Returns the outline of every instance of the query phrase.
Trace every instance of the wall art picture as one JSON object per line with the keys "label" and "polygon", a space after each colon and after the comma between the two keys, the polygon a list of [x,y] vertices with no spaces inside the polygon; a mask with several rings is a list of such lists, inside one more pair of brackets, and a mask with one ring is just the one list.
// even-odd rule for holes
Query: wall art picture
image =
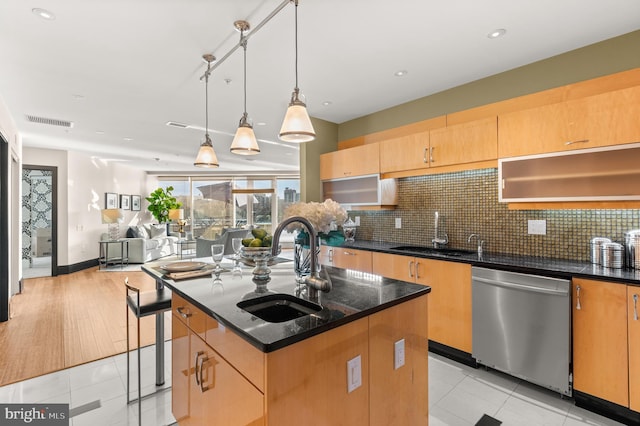
{"label": "wall art picture", "polygon": [[106,192],[105,195],[105,209],[109,209],[118,208],[118,195],[115,193]]}
{"label": "wall art picture", "polygon": [[125,210],[130,210],[130,195],[126,194],[120,194],[120,209]]}
{"label": "wall art picture", "polygon": [[139,195],[131,195],[131,210],[134,211],[140,211],[141,209],[141,196]]}

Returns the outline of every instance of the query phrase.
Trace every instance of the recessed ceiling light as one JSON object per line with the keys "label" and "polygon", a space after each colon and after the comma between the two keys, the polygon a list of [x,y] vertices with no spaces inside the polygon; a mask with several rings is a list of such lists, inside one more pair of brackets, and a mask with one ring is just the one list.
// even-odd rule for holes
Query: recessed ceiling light
{"label": "recessed ceiling light", "polygon": [[402,77],[408,74],[408,71],[406,70],[400,70],[396,72],[393,74],[397,77]]}
{"label": "recessed ceiling light", "polygon": [[55,15],[51,12],[47,10],[40,8],[33,8],[31,12],[43,19],[48,20],[55,20]]}
{"label": "recessed ceiling light", "polygon": [[332,104],[332,101],[325,101],[323,102],[322,103],[323,106],[328,106]]}
{"label": "recessed ceiling light", "polygon": [[259,126],[265,126],[268,124],[265,122],[258,122],[254,125]]}
{"label": "recessed ceiling light", "polygon": [[106,133],[105,132],[100,130],[99,130],[94,133],[99,134],[101,135]]}
{"label": "recessed ceiling light", "polygon": [[126,141],[131,141],[134,139],[130,137],[124,137],[123,140]]}
{"label": "recessed ceiling light", "polygon": [[506,30],[504,29],[496,29],[488,34],[487,37],[491,39],[499,38],[500,37],[506,34]]}

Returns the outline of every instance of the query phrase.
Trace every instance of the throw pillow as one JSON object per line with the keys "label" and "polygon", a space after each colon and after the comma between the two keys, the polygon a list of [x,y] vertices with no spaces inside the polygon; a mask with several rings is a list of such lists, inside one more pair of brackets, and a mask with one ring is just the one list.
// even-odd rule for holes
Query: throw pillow
{"label": "throw pillow", "polygon": [[142,238],[146,239],[150,238],[149,232],[147,230],[144,225],[138,225],[136,226],[130,227],[129,229],[133,235],[134,238]]}
{"label": "throw pillow", "polygon": [[156,225],[152,225],[150,226],[150,230],[151,238],[166,237],[167,235],[167,229],[166,225],[160,224]]}

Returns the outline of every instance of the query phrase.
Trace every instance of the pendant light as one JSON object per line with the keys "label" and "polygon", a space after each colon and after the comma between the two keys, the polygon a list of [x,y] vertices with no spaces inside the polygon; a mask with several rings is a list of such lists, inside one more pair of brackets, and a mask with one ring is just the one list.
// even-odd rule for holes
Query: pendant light
{"label": "pendant light", "polygon": [[300,95],[298,85],[298,20],[297,16],[298,12],[298,0],[293,0],[295,5],[295,85],[287,111],[278,137],[283,141],[288,142],[301,143],[313,141],[316,135],[306,108],[306,104],[299,98]]}
{"label": "pendant light", "polygon": [[195,161],[194,166],[206,168],[215,168],[219,167],[218,160],[212,144],[212,142],[208,133],[208,82],[211,71],[211,62],[216,60],[212,54],[206,54],[202,56],[206,62],[207,60],[207,71],[204,76],[205,80],[205,136],[205,140],[200,147]]}
{"label": "pendant light", "polygon": [[244,112],[240,120],[239,125],[230,148],[230,151],[235,154],[242,155],[254,155],[259,153],[260,151],[254,132],[246,111],[246,57],[247,41],[243,34],[250,28],[248,21],[239,20],[234,23],[234,26],[241,32],[240,42],[244,52]]}

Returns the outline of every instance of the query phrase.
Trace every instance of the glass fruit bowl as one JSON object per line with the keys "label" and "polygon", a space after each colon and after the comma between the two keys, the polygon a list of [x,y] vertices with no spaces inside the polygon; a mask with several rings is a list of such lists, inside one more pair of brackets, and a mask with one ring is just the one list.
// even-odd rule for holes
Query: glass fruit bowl
{"label": "glass fruit bowl", "polygon": [[[252,272],[253,274],[253,282],[260,287],[261,286],[265,286],[271,280],[269,275],[271,271],[268,266],[268,262],[275,257],[272,253],[272,247],[245,247],[243,246],[240,251],[240,256],[244,259],[253,262],[255,266]],[[278,248],[277,253],[280,253],[280,248]]]}

